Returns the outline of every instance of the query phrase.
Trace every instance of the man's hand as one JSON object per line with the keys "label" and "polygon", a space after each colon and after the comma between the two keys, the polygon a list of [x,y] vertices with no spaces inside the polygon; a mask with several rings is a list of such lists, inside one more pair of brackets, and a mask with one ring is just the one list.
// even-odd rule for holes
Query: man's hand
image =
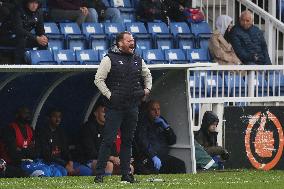
{"label": "man's hand", "polygon": [[154,123],[156,123],[160,125],[165,129],[167,129],[169,126],[165,121],[164,119],[160,117],[156,117],[154,120]]}
{"label": "man's hand", "polygon": [[162,165],[160,158],[158,156],[154,156],[152,159],[154,166],[157,170],[161,170],[160,169]]}
{"label": "man's hand", "polygon": [[80,9],[84,16],[87,16],[88,14],[88,8],[86,7],[80,7]]}
{"label": "man's hand", "polygon": [[38,36],[36,37],[37,43],[41,45],[42,46],[46,46],[48,43],[48,38],[46,36],[42,35],[40,36]]}
{"label": "man's hand", "polygon": [[115,164],[116,165],[120,165],[120,161],[119,157],[111,156],[110,156],[109,160]]}
{"label": "man's hand", "polygon": [[73,167],[73,161],[69,161],[66,165],[65,167],[68,173],[68,175],[72,175],[70,176],[75,175],[76,172]]}

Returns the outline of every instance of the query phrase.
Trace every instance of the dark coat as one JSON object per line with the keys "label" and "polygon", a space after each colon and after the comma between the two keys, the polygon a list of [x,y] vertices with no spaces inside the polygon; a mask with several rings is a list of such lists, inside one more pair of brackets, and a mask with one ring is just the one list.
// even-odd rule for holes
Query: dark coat
{"label": "dark coat", "polygon": [[205,149],[208,154],[212,156],[219,155],[223,154],[224,152],[223,148],[217,145],[217,138],[218,132],[209,132],[208,130],[209,126],[215,122],[219,122],[219,120],[217,116],[214,112],[210,111],[206,111],[203,117],[202,121],[201,128],[197,133],[195,136],[196,141]]}
{"label": "dark coat", "polygon": [[66,137],[64,131],[61,127],[56,128],[56,130],[53,130],[47,125],[36,129],[36,148],[41,158],[43,158],[45,162],[50,163],[57,163],[65,167],[66,164],[71,160],[71,156],[68,149],[68,145]]}
{"label": "dark coat", "polygon": [[[23,4],[23,6],[18,7],[14,13],[12,20],[9,20],[1,25],[0,31],[0,35],[6,35],[8,36],[15,33],[18,38],[26,37],[35,41],[36,40],[36,36],[40,36],[45,34],[44,26],[43,15],[42,11],[39,9],[35,12],[31,12],[26,6],[26,4]],[[34,34],[30,31],[35,30],[35,34]]]}
{"label": "dark coat", "polygon": [[[81,135],[81,149],[84,163],[90,160],[96,160],[98,157],[99,151],[103,138],[103,126],[100,126],[96,120],[92,118],[91,118],[82,126]],[[114,142],[111,151],[111,156],[118,156],[118,152],[117,154],[115,143]]]}
{"label": "dark coat", "polygon": [[[229,39],[238,57],[239,57],[243,64],[251,64],[266,65],[270,65],[271,61],[268,54],[267,45],[263,35],[263,33],[260,29],[255,26],[253,26],[247,30],[245,30],[239,25],[235,25],[230,33],[231,33]],[[256,60],[255,56],[259,57]]]}
{"label": "dark coat", "polygon": [[154,123],[147,117],[149,116],[144,116],[140,122],[139,120],[137,134],[138,138],[137,142],[139,150],[146,156],[149,158],[151,158],[157,155],[157,156],[162,158],[162,157],[166,158],[169,153],[169,145],[172,145],[176,143],[176,136],[172,128],[170,128],[170,127],[166,129],[162,128],[159,124]]}
{"label": "dark coat", "polygon": [[141,74],[142,70],[142,58],[135,54],[127,54],[122,52],[115,46],[110,49],[107,55],[111,61],[111,68],[106,80],[106,84],[109,89],[111,93],[111,97],[110,100],[106,100],[106,106],[110,108],[117,109],[125,109],[134,107],[138,106],[141,102],[142,97],[144,96],[144,92],[143,79]]}

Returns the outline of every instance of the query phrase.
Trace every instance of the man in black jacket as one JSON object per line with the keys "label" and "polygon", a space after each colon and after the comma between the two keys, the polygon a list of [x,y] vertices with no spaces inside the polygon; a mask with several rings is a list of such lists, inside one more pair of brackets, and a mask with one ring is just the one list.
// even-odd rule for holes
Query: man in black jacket
{"label": "man in black jacket", "polygon": [[137,139],[138,146],[144,154],[144,159],[142,159],[143,164],[150,172],[147,173],[162,173],[166,174],[171,173],[173,174],[178,173],[186,173],[185,167],[185,163],[181,160],[175,157],[169,155],[169,145],[172,145],[176,143],[176,136],[173,130],[167,122],[161,115],[160,110],[160,102],[152,100],[147,103],[147,114],[139,121],[138,132],[137,137],[138,135],[138,141]]}
{"label": "man in black jacket", "polygon": [[[83,125],[81,136],[81,149],[83,153],[84,161],[88,166],[92,168],[94,173],[95,173],[95,169],[99,152],[99,149],[101,145],[103,138],[103,132],[105,121],[105,106],[104,106],[100,103],[95,105],[92,112],[89,117],[88,121]],[[120,160],[117,153],[115,143],[113,143],[113,145],[111,149],[111,154],[107,163],[105,170],[105,175],[110,175],[112,174],[114,165],[120,166]]]}
{"label": "man in black jacket", "polygon": [[[45,35],[44,27],[43,22],[43,17],[42,13],[39,9],[39,0],[23,0],[23,5],[16,10],[13,18],[13,22],[8,22],[10,21],[5,22],[1,25],[0,32],[0,43],[4,45],[16,46],[14,57],[14,64],[24,64],[24,57],[25,49],[28,48],[37,47],[41,49],[45,49],[48,44],[48,39]],[[35,29],[35,34],[31,31]]]}
{"label": "man in black jacket", "polygon": [[137,123],[138,115],[138,107],[144,97],[149,95],[152,85],[152,76],[143,59],[134,53],[135,47],[134,39],[131,33],[127,32],[120,32],[117,36],[115,45],[102,60],[95,76],[95,84],[104,96],[106,103],[106,119],[102,143],[99,151],[98,162],[97,160],[95,182],[99,183],[103,182],[103,173],[104,175],[106,165],[110,155],[112,146],[119,129],[121,130],[121,147],[120,153],[122,181],[133,183],[135,180],[133,176],[130,172],[130,164],[133,138]]}
{"label": "man in black jacket", "polygon": [[197,133],[195,136],[195,139],[204,149],[215,161],[217,163],[221,163],[228,159],[229,155],[228,151],[224,148],[218,145],[217,140],[218,131],[217,133],[216,130],[219,121],[218,117],[214,112],[210,111],[206,111],[204,114],[202,121],[201,128]]}
{"label": "man in black jacket", "polygon": [[48,117],[49,121],[47,125],[36,129],[36,147],[39,154],[41,158],[43,158],[46,163],[55,165],[56,167],[60,169],[62,176],[71,175],[79,175],[88,176],[92,175],[92,171],[86,166],[81,165],[78,163],[72,161],[71,156],[68,149],[68,145],[66,137],[64,131],[60,125],[62,118],[62,114],[60,110],[55,108],[49,111]]}

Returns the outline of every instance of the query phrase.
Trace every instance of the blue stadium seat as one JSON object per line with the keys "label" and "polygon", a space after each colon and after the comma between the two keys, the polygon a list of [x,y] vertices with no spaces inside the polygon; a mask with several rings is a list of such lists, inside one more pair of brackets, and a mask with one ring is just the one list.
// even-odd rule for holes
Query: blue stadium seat
{"label": "blue stadium seat", "polygon": [[115,34],[116,35],[118,33],[125,31],[125,26],[123,24],[119,23],[104,23],[104,28],[105,34],[111,35]]}
{"label": "blue stadium seat", "polygon": [[103,24],[99,23],[82,23],[82,32],[88,39],[90,35],[104,35]]}
{"label": "blue stadium seat", "polygon": [[200,34],[205,34],[212,33],[212,30],[208,23],[204,21],[205,22],[196,23],[192,23],[191,26],[191,30],[194,35],[197,36]]}
{"label": "blue stadium seat", "polygon": [[133,34],[146,34],[148,33],[144,24],[145,23],[139,22],[135,22],[133,23],[125,23],[126,29],[128,31],[132,33]]}
{"label": "blue stadium seat", "polygon": [[45,22],[44,25],[45,34],[48,35],[61,35],[60,31],[56,23],[52,22]]}
{"label": "blue stadium seat", "polygon": [[208,50],[204,49],[188,49],[187,51],[186,49],[187,59],[189,59],[189,62],[193,63],[198,62],[208,62],[210,60]]}
{"label": "blue stadium seat", "polygon": [[171,22],[170,25],[170,30],[173,35],[174,35],[176,44],[175,45],[176,48],[185,49],[190,49],[195,48],[195,38],[194,34],[192,34],[187,24],[188,23],[182,22]]}
{"label": "blue stadium seat", "polygon": [[82,26],[82,33],[86,35],[88,40],[89,40],[89,47],[96,50],[105,50],[109,48],[109,40],[107,35],[105,34],[104,33],[103,25],[100,23],[83,23]]}
{"label": "blue stadium seat", "polygon": [[79,35],[83,36],[79,27],[77,23],[73,22],[70,22],[66,23],[59,23],[59,25],[61,33],[65,35],[65,36],[72,35]]}
{"label": "blue stadium seat", "polygon": [[222,86],[223,88],[222,80],[221,76],[212,72],[208,72],[208,74],[204,77],[205,87],[207,90],[207,97],[222,97]]}
{"label": "blue stadium seat", "polygon": [[127,31],[130,31],[133,35],[135,37],[136,47],[137,50],[140,51],[147,49],[152,49],[152,38],[150,34],[148,34],[145,26],[144,23],[140,22],[136,22],[134,23],[125,23]]}
{"label": "blue stadium seat", "polygon": [[204,22],[197,23],[193,23],[191,24],[191,28],[192,32],[196,37],[197,44],[196,47],[199,48],[207,49],[208,47],[208,41],[210,38],[212,34],[212,30],[208,23],[204,21]]}
{"label": "blue stadium seat", "polygon": [[66,39],[66,46],[68,49],[79,50],[85,49],[87,48],[87,44],[85,35],[81,33],[81,31],[77,23],[59,23],[60,29],[62,34],[64,34]]}
{"label": "blue stadium seat", "polygon": [[77,65],[81,63],[77,61],[76,62],[75,52],[73,50],[69,49],[65,49],[65,50],[52,51],[54,52],[54,60],[57,61],[58,64],[63,65]]}
{"label": "blue stadium seat", "polygon": [[224,76],[224,87],[225,91],[227,91],[226,95],[233,97],[243,97],[247,96],[247,92],[245,88],[245,82],[243,78],[243,77],[240,76],[239,73],[235,73],[227,72]]}
{"label": "blue stadium seat", "polygon": [[59,29],[56,23],[48,22],[50,23],[44,23],[44,27],[46,35],[48,38],[48,49],[52,50],[56,50],[63,49],[65,48],[64,43],[65,43],[64,39],[64,35],[60,33]]}
{"label": "blue stadium seat", "polygon": [[85,49],[87,50],[82,50],[76,51],[76,60],[80,61],[81,64],[86,64],[99,65],[99,60],[98,51],[91,49]]}
{"label": "blue stadium seat", "polygon": [[110,0],[110,6],[112,7],[116,7],[120,10],[121,16],[121,17],[124,21],[125,22],[131,22],[135,21],[135,9],[134,9],[131,1],[129,0]]}
{"label": "blue stadium seat", "polygon": [[255,88],[255,96],[259,97],[268,96],[269,96],[268,91],[268,85],[266,80],[265,75],[261,74],[263,73],[265,73],[260,71],[255,75],[255,79],[253,83],[253,84]]}
{"label": "blue stadium seat", "polygon": [[168,50],[163,51],[165,52],[165,59],[170,62],[168,63],[175,64],[185,64],[189,62],[186,59],[186,57],[184,51],[181,49],[170,49]]}
{"label": "blue stadium seat", "polygon": [[41,65],[39,64],[43,65],[50,64],[52,65],[57,64],[55,60],[54,62],[53,56],[51,51],[47,50],[33,50],[29,52],[30,60],[30,64],[35,65]]}
{"label": "blue stadium seat", "polygon": [[124,24],[120,23],[104,23],[104,28],[105,34],[107,34],[108,35],[110,39],[110,43],[112,44],[117,34],[121,32],[125,31],[125,28]]}
{"label": "blue stadium seat", "polygon": [[179,35],[183,35],[190,34],[191,32],[189,27],[187,23],[183,22],[171,22],[169,26],[170,28],[171,33],[175,36]]}
{"label": "blue stadium seat", "polygon": [[100,50],[98,51],[99,61],[101,61],[102,60],[104,56],[108,53],[108,50]]}
{"label": "blue stadium seat", "polygon": [[193,75],[189,76],[189,82],[188,84],[190,89],[189,93],[190,92],[191,97],[198,98],[199,98],[206,96],[204,94],[204,77],[200,76],[197,71],[195,75]]}
{"label": "blue stadium seat", "polygon": [[164,54],[162,50],[160,49],[150,49],[148,50],[144,50],[142,54],[143,55],[143,59],[145,60],[147,64],[164,64],[169,62],[165,60]]}
{"label": "blue stadium seat", "polygon": [[148,32],[152,34],[153,36],[155,47],[156,48],[160,48],[164,50],[165,49],[172,49],[174,48],[173,41],[173,35],[170,33],[168,28],[164,22],[158,22],[160,23],[154,22],[149,22],[148,24],[147,22],[148,28]]}
{"label": "blue stadium seat", "polygon": [[272,73],[269,73],[268,79],[270,91],[271,96],[284,96],[284,77],[283,73],[279,72],[274,72],[276,73],[270,72]]}
{"label": "blue stadium seat", "polygon": [[198,48],[207,49],[208,49],[209,42],[209,38],[210,39],[212,34],[208,33],[209,34],[200,34],[198,35],[197,44]]}

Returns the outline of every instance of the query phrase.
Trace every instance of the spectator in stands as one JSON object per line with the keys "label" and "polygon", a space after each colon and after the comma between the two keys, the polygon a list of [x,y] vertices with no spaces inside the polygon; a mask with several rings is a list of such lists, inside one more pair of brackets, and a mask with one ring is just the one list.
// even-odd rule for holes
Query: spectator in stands
{"label": "spectator in stands", "polygon": [[242,12],[240,17],[239,24],[235,25],[232,30],[230,36],[230,41],[237,55],[244,65],[251,65],[255,64],[260,65],[271,65],[271,61],[268,54],[267,45],[263,35],[263,33],[260,29],[253,25],[253,14],[249,11],[246,11]]}
{"label": "spectator in stands", "polygon": [[152,85],[152,77],[150,71],[142,58],[134,53],[135,49],[135,42],[131,33],[127,32],[122,32],[117,35],[115,45],[111,48],[106,56],[102,60],[95,76],[95,84],[104,96],[106,104],[106,117],[103,140],[99,151],[98,161],[96,167],[96,172],[95,183],[102,183],[104,171],[111,152],[111,148],[120,127],[121,134],[121,148],[120,153],[121,167],[120,165],[122,175],[121,180],[131,183],[136,182],[133,175],[129,170],[130,164],[133,138],[137,123],[138,111],[138,107],[142,100],[149,95]]}
{"label": "spectator in stands", "polygon": [[49,168],[45,164],[31,161],[37,157],[35,146],[33,131],[30,125],[31,117],[29,109],[25,107],[20,107],[17,111],[15,121],[13,121],[6,130],[4,136],[4,142],[7,148],[8,155],[10,160],[11,160],[11,164],[22,168],[26,173],[32,176],[49,176],[50,174]]}
{"label": "spectator in stands", "polygon": [[186,173],[185,163],[181,160],[173,156],[169,155],[169,145],[172,145],[176,143],[176,136],[173,130],[167,122],[161,115],[160,110],[160,103],[154,100],[150,100],[147,105],[147,113],[139,122],[137,133],[138,138],[137,140],[138,148],[142,151],[144,155],[144,159],[140,160],[149,171],[148,173],[166,173],[164,174],[173,173],[173,174],[180,173]]}
{"label": "spectator in stands", "polygon": [[162,3],[165,8],[167,16],[171,19],[170,20],[177,22],[184,22],[186,21],[186,17],[184,13],[185,9],[191,7],[191,0],[163,0]]}
{"label": "spectator in stands", "polygon": [[[43,23],[43,17],[42,13],[39,8],[39,0],[23,0],[23,6],[20,6],[15,12],[13,22],[5,22],[1,25],[0,32],[0,43],[6,45],[12,46],[16,46],[14,57],[14,64],[24,64],[24,57],[25,49],[28,48],[37,47],[41,49],[45,49],[48,43],[48,39],[45,34]],[[35,29],[35,34],[31,31]],[[16,38],[15,36],[16,33]]]}
{"label": "spectator in stands", "polygon": [[219,64],[226,65],[230,64],[237,65],[241,64],[241,62],[238,57],[237,57],[231,44],[226,40],[231,30],[232,26],[232,18],[226,15],[221,15],[217,18],[216,22],[216,26],[217,30],[214,32],[209,41],[209,49],[211,54],[214,59],[214,61],[218,63]]}
{"label": "spectator in stands", "polygon": [[162,9],[162,5],[160,0],[140,0],[138,4],[138,7],[136,12],[137,16],[137,20],[139,20],[145,22],[151,22],[155,20],[166,20],[165,16],[165,12]]}
{"label": "spectator in stands", "polygon": [[45,162],[56,167],[56,168],[60,170],[62,176],[71,175],[79,175],[88,176],[92,175],[92,170],[86,166],[80,164],[72,161],[71,156],[69,152],[68,145],[64,130],[60,126],[62,118],[62,114],[60,110],[55,108],[50,110],[48,116],[48,124],[41,127],[37,127],[36,132],[36,145],[41,158],[43,158]]}
{"label": "spectator in stands", "polygon": [[220,146],[218,146],[217,139],[218,132],[216,132],[216,129],[219,121],[218,117],[214,112],[210,111],[206,111],[204,114],[202,121],[201,128],[198,132],[195,137],[196,141],[200,144],[211,157],[213,157],[214,161],[220,165],[229,158],[229,154],[226,149]]}
{"label": "spectator in stands", "polygon": [[[105,10],[106,7],[104,6],[103,2],[100,2],[102,0],[98,0],[99,2],[91,2],[90,0],[88,1],[92,3],[89,3],[83,0],[49,0],[50,14],[51,18],[56,21],[63,21],[68,20],[76,22],[80,25],[84,22],[98,22],[99,16],[99,14],[101,18],[102,11],[103,11],[105,19],[110,19],[111,22],[121,22],[120,17],[120,13],[118,9],[116,8],[110,8]],[[97,13],[96,9],[100,10],[100,14]]]}
{"label": "spectator in stands", "polygon": [[123,22],[123,21],[120,14],[120,10],[117,8],[106,7],[106,6],[102,0],[87,0],[88,6],[88,7],[93,8],[97,11],[98,17],[98,21],[101,22],[102,22],[106,20],[110,20],[110,22],[114,23],[118,23]]}

